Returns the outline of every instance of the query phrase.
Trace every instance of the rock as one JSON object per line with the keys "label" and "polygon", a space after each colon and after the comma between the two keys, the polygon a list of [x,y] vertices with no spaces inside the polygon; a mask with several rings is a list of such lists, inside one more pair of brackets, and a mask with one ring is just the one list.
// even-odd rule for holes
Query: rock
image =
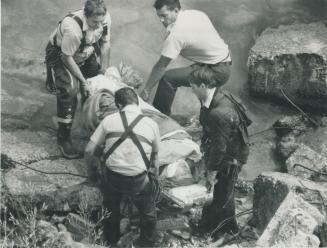
{"label": "rock", "polygon": [[73,213],[69,213],[66,219],[66,221],[65,223],[67,228],[70,233],[72,233],[73,239],[76,241],[81,241],[83,238],[88,237],[89,237],[94,230],[95,228],[94,224],[90,223],[90,221],[86,219],[79,215]]}
{"label": "rock", "polygon": [[279,136],[282,136],[291,133],[296,136],[301,134],[302,133],[307,131],[312,125],[308,120],[301,115],[295,115],[291,116],[285,116],[278,120],[273,124],[273,126],[276,132]]}
{"label": "rock", "polygon": [[275,245],[271,246],[272,248],[289,247],[299,247],[314,248],[318,248],[320,243],[320,242],[317,236],[313,235],[309,235],[299,231],[297,235],[296,236],[292,236],[289,240],[282,242],[277,242]]}
{"label": "rock", "polygon": [[279,142],[277,143],[276,148],[276,152],[281,158],[285,160],[298,148],[300,144],[298,143],[296,138],[293,133],[291,133],[281,137],[281,138]]}
{"label": "rock", "polygon": [[182,216],[178,217],[168,217],[164,219],[161,219],[157,221],[157,229],[161,231],[172,230],[184,229],[188,227],[187,220],[185,216]]}
{"label": "rock", "polygon": [[307,180],[299,178],[289,174],[276,172],[264,172],[255,180],[254,189],[255,190],[253,202],[254,215],[254,219],[259,232],[262,232],[273,217],[278,208],[288,194],[290,192],[294,192],[319,209],[324,214],[326,210],[322,201],[327,201],[327,183],[317,183]]}
{"label": "rock", "polygon": [[22,163],[30,163],[54,157],[59,157],[60,153],[57,148],[56,141],[55,137],[49,135],[45,135],[27,130],[18,130],[20,131],[11,132],[1,131],[2,144],[3,144],[1,151],[1,164],[2,168],[7,167],[15,167],[15,162]]}
{"label": "rock", "polygon": [[287,26],[282,25],[275,29],[268,29],[257,39],[256,44],[252,47],[248,61],[249,67],[249,80],[250,92],[255,95],[266,96],[277,99],[286,100],[281,90],[292,99],[295,104],[307,107],[315,111],[320,111],[327,112],[327,33],[327,27],[321,22],[306,24],[295,24]]}
{"label": "rock", "polygon": [[44,242],[49,239],[53,239],[58,235],[58,231],[56,227],[52,224],[51,223],[46,221],[41,220],[37,222],[36,231],[37,235],[37,239],[42,242]]}
{"label": "rock", "polygon": [[[20,166],[11,170],[3,175],[5,187],[8,192],[8,201],[12,208],[16,208],[25,204],[33,204],[42,205],[44,202],[48,211],[68,211],[74,209],[78,209],[80,205],[87,205],[85,208],[89,210],[96,209],[100,207],[102,203],[102,196],[99,189],[85,184],[86,179],[84,178],[71,175],[55,175],[43,174]],[[29,164],[30,167],[43,171],[50,172],[71,173],[85,175],[85,166],[83,160],[70,160],[61,159],[57,160],[43,160],[37,163]]]}
{"label": "rock", "polygon": [[[273,246],[278,243],[281,242],[291,245],[294,247],[299,247],[294,245],[294,241],[295,239],[297,244],[302,244],[298,242],[305,240],[309,241],[307,242],[315,245],[309,247],[319,247],[319,239],[311,238],[311,236],[317,226],[323,223],[325,217],[320,213],[318,209],[314,207],[292,192],[289,192],[279,207],[263,233],[257,243],[260,246],[265,247],[269,247]],[[307,237],[307,236],[310,236],[309,240]]]}
{"label": "rock", "polygon": [[19,129],[27,129],[31,127],[31,125],[26,121],[18,119],[12,118],[2,118],[1,121],[1,125],[2,129],[11,131]]}
{"label": "rock", "polygon": [[[5,116],[16,117],[27,121],[31,119],[33,115],[41,109],[45,104],[45,102],[40,99],[41,98],[35,96],[31,97],[29,97],[23,93],[24,94],[16,96],[8,94],[8,92],[2,89],[1,94],[1,114]],[[16,86],[19,87],[19,85]]]}
{"label": "rock", "polygon": [[[290,174],[304,178],[314,180],[323,180],[327,178],[327,163],[327,158],[321,155],[305,145],[301,144],[298,148],[286,161],[287,170]],[[326,175],[323,175],[309,170],[311,169],[320,172],[325,173]],[[304,165],[307,169],[300,167]],[[295,166],[299,164],[301,166]]]}

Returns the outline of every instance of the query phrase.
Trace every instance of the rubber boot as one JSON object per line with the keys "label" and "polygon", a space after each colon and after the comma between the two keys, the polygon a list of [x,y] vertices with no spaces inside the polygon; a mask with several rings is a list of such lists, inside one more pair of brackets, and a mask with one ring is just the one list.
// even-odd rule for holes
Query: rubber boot
{"label": "rubber boot", "polygon": [[68,159],[74,159],[81,158],[83,154],[81,152],[74,148],[74,146],[72,144],[70,133],[72,124],[60,123],[59,121],[58,126],[59,124],[57,135],[57,141],[58,147],[64,157]]}

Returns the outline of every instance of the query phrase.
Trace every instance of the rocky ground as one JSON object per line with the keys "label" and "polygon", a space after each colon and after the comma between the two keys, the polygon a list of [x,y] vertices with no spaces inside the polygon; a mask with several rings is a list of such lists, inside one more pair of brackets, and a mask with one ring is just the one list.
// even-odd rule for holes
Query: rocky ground
{"label": "rocky ground", "polygon": [[[310,32],[318,35],[314,40],[300,39],[296,44],[306,41],[306,48],[314,59],[311,67],[316,73],[311,79],[308,71],[304,74],[325,93],[324,77],[326,68],[325,48],[321,48],[323,34],[319,35],[326,25],[327,2],[323,0],[306,1],[257,1],[249,0],[235,1],[225,0],[217,2],[209,0],[199,1],[182,1],[184,8],[198,8],[206,11],[230,47],[233,58],[232,76],[226,88],[242,98],[253,121],[250,128],[251,152],[248,162],[243,169],[236,187],[237,193],[236,202],[239,224],[242,229],[238,236],[215,240],[208,236],[200,236],[191,229],[190,220],[196,223],[201,213],[201,206],[196,206],[186,209],[167,208],[164,202],[160,205],[159,225],[165,234],[163,246],[176,247],[216,247],[225,245],[231,247],[302,247],[304,243],[308,247],[327,246],[326,205],[327,141],[326,118],[321,115],[305,118],[287,101],[283,105],[263,99],[253,98],[248,92],[246,65],[250,48],[265,28],[272,25],[274,29],[263,34],[252,51],[250,63],[250,74],[255,72],[267,81],[266,88],[261,87],[262,80],[250,80],[250,89],[259,89],[274,96],[274,81],[260,71],[261,58],[265,56],[264,63],[274,67],[264,69],[280,76],[281,62],[261,53],[263,44],[270,44],[268,50],[277,51],[273,46],[279,39],[270,39],[271,35],[276,35],[283,41],[296,30],[305,35],[304,24],[315,22],[306,27]],[[101,243],[98,227],[106,213],[101,211],[102,197],[98,188],[86,182],[84,160],[69,161],[62,159],[55,145],[55,125],[52,118],[56,111],[55,97],[46,93],[44,85],[45,72],[43,64],[44,49],[48,35],[56,23],[66,12],[80,7],[80,1],[32,1],[6,0],[2,2],[1,26],[2,30],[1,113],[1,246],[11,247],[9,238],[15,236],[16,247],[96,247],[89,243]],[[153,1],[112,0],[107,2],[113,19],[112,42],[112,64],[117,65],[122,60],[132,65],[144,75],[148,74],[159,53],[163,31],[151,7]],[[199,105],[189,89],[178,90],[173,109],[174,113],[193,136],[195,140],[199,140],[199,127],[195,123]],[[73,137],[82,151],[88,139],[82,127],[79,111],[74,124]],[[124,218],[121,228],[125,235],[121,242],[125,245],[137,235],[133,218]],[[315,96],[326,96],[309,87],[304,87],[309,93],[305,103],[325,104]],[[287,95],[293,90],[290,98],[306,96],[298,92],[298,87],[291,88],[297,81],[284,88]],[[287,55],[288,49],[283,49],[283,62],[300,55],[293,51],[291,56]],[[40,170],[69,174],[41,174],[21,165]],[[293,63],[293,68],[300,70],[305,64]],[[172,66],[186,65],[186,61],[178,60]],[[290,26],[294,21],[304,23],[300,25]],[[268,58],[279,63],[267,63]],[[277,29],[279,24],[288,25]],[[286,71],[292,68],[283,67]]]}

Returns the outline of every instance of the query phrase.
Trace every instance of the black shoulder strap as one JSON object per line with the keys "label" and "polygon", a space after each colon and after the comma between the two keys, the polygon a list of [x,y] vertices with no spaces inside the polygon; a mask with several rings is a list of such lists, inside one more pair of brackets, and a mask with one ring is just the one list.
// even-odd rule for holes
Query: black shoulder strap
{"label": "black shoulder strap", "polygon": [[[70,13],[64,17],[69,17],[73,18],[76,21],[80,28],[82,33],[82,37],[81,42],[79,49],[79,51],[83,51],[86,45],[86,33],[87,32],[83,31],[83,23],[82,19],[73,13]],[[63,35],[61,29],[61,25],[62,19],[59,23],[59,31],[61,35]],[[54,45],[57,46],[57,39],[55,35],[54,40]]]}
{"label": "black shoulder strap", "polygon": [[[131,130],[129,133],[129,135],[133,142],[137,147],[140,152],[144,162],[148,170],[151,166],[151,165],[150,161],[146,155],[146,154],[140,142],[135,133]],[[130,129],[130,125],[129,127],[127,121],[126,117],[125,112],[120,112],[122,120],[125,130],[126,130]]]}
{"label": "black shoulder strap", "polygon": [[104,155],[104,159],[107,160],[108,158],[121,143],[128,137],[130,132],[132,132],[132,130],[140,120],[145,116],[141,115],[138,115],[133,121],[126,129],[125,125],[123,120],[123,122],[125,129],[125,131],[120,137],[109,149]]}
{"label": "black shoulder strap", "polygon": [[224,94],[232,103],[233,104],[238,115],[240,120],[240,128],[239,128],[242,134],[245,144],[249,144],[249,137],[247,128],[252,122],[250,118],[245,114],[246,109],[243,104],[242,104],[235,99],[231,94],[224,93]]}

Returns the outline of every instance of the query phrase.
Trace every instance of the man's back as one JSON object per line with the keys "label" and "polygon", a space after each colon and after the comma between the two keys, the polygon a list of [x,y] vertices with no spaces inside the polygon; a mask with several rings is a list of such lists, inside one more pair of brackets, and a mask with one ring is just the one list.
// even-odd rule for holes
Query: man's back
{"label": "man's back", "polygon": [[180,54],[187,59],[197,62],[211,64],[215,64],[228,57],[229,52],[228,47],[219,35],[207,15],[201,11],[195,10],[181,10],[179,13],[176,21],[170,29],[170,32],[165,41],[163,47],[162,55],[174,59]]}
{"label": "man's back", "polygon": [[[106,166],[113,171],[128,176],[133,176],[141,173],[147,170],[146,166],[143,160],[140,152],[137,147],[130,138],[127,138],[121,145],[116,148],[106,161]],[[118,132],[122,134],[125,130],[119,112],[106,117],[101,123],[99,127],[90,139],[96,144],[106,137],[104,153],[106,153],[113,144],[119,139],[120,135],[112,135]],[[148,158],[150,159],[150,155],[154,146],[158,146],[159,133],[159,129],[156,123],[148,117],[143,117],[136,125],[133,129],[134,133],[142,137],[140,141],[143,148]],[[123,110],[126,115],[127,121],[129,125],[141,112],[139,107],[134,105],[128,105]]]}

